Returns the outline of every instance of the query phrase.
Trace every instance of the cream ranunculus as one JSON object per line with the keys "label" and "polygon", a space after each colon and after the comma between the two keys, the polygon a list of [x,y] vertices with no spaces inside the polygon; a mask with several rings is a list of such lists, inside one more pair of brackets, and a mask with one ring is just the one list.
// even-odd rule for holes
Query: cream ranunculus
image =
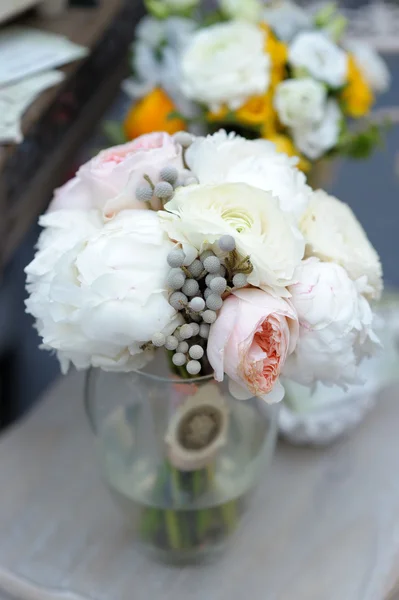
{"label": "cream ranunculus", "polygon": [[264,7],[262,16],[264,21],[271,27],[279,39],[288,42],[301,30],[312,28],[312,20],[309,14],[301,7],[289,0],[282,0],[278,2],[271,2]]}
{"label": "cream ranunculus", "polygon": [[390,85],[391,80],[391,76],[386,63],[376,51],[368,44],[358,41],[348,41],[345,45],[347,49],[351,52],[365,79],[373,90],[380,93],[387,91]]}
{"label": "cream ranunculus", "polygon": [[358,286],[363,286],[363,292],[369,299],[379,299],[383,287],[381,263],[378,254],[368,239],[364,230],[348,205],[321,190],[317,190],[314,194],[308,209],[301,221],[300,228],[305,238],[307,256],[315,256],[324,261],[337,263],[343,267],[353,281],[359,281]]}
{"label": "cream ranunculus", "polygon": [[45,229],[39,239],[37,255],[27,268],[27,286],[30,296],[26,302],[27,312],[35,317],[38,331],[43,340],[43,347],[57,352],[63,371],[67,370],[70,362],[80,369],[93,366],[115,371],[128,371],[143,366],[150,356],[141,348],[158,330],[169,334],[174,330],[178,317],[168,302],[168,293],[166,288],[167,254],[173,246],[160,227],[157,214],[151,211],[123,211],[104,225],[101,221],[98,211],[61,210],[42,216],[40,223]]}
{"label": "cream ranunculus", "polygon": [[202,184],[233,183],[245,183],[272,193],[279,201],[281,209],[298,217],[306,210],[312,193],[306,182],[305,175],[295,167],[296,160],[276,151],[274,145],[264,140],[247,140],[233,133],[227,134],[224,130],[204,138],[198,138],[187,151],[186,156],[187,164]]}
{"label": "cream ranunculus", "polygon": [[304,78],[302,79],[293,79],[284,81],[277,86],[274,99],[274,104],[281,122],[288,127],[307,127],[320,122],[324,115],[327,92],[325,86],[319,82],[311,78]]}
{"label": "cream ranunculus", "polygon": [[304,127],[292,128],[292,133],[295,145],[305,156],[312,160],[316,160],[321,157],[328,151],[335,147],[338,141],[340,133],[342,119],[343,117],[337,102],[331,98],[327,102],[323,116],[321,120],[308,127]]}
{"label": "cream ranunculus", "polygon": [[300,263],[304,250],[304,244],[302,236],[280,209],[277,201],[271,194],[259,189],[243,184],[228,183],[219,185],[195,185],[178,189],[171,201],[166,204],[164,211],[158,213],[161,223],[171,239],[196,248],[201,251],[213,246],[214,252],[219,253],[217,242],[222,235],[231,235],[235,238],[238,254],[243,257],[249,256],[254,269],[248,278],[249,283],[272,293],[277,296],[289,296],[286,286],[292,283],[296,266]]}
{"label": "cream ranunculus", "polygon": [[292,296],[291,302],[297,312],[300,326],[298,343],[294,352],[287,359],[283,375],[303,385],[311,386],[319,381],[327,385],[337,385],[344,386],[358,382],[358,366],[362,358],[371,354],[380,343],[372,329],[373,315],[370,306],[342,267],[333,263],[323,263],[313,258],[303,262],[296,272],[297,283],[289,287]]}
{"label": "cream ranunculus", "polygon": [[334,88],[338,88],[344,85],[347,79],[348,67],[348,60],[346,52],[340,48],[328,38],[326,34],[320,31],[302,32],[295,38],[289,49],[289,61],[292,67],[307,71],[314,78],[325,83]]}
{"label": "cream ranunculus", "polygon": [[190,98],[207,106],[215,112],[224,104],[234,111],[244,104],[249,97],[262,94],[268,89],[270,81],[270,59],[265,50],[265,32],[260,28],[250,23],[239,21],[232,21],[207,27],[194,34],[191,43],[183,54],[182,61],[182,90]]}
{"label": "cream ranunculus", "polygon": [[244,2],[241,0],[219,0],[220,7],[223,13],[230,19],[239,19],[255,23],[259,22],[261,17],[262,7],[260,0],[245,0]]}

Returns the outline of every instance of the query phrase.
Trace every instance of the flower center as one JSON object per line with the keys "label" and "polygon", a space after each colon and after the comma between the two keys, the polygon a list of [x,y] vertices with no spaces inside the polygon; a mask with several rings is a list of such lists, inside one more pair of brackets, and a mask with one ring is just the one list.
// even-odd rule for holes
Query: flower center
{"label": "flower center", "polygon": [[227,222],[233,228],[239,233],[249,230],[253,227],[253,220],[251,216],[247,213],[242,212],[241,213],[239,209],[232,208],[222,211],[222,216],[223,220]]}

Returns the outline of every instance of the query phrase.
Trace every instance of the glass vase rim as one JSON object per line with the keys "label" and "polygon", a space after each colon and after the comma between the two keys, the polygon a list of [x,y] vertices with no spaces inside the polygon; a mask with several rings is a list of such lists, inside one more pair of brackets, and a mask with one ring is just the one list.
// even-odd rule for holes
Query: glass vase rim
{"label": "glass vase rim", "polygon": [[175,384],[177,383],[182,384],[194,384],[203,383],[214,379],[214,374],[205,375],[197,377],[184,378],[172,372],[171,372],[169,377],[162,376],[147,372],[140,369],[133,369],[130,373],[134,373],[146,379],[160,383]]}

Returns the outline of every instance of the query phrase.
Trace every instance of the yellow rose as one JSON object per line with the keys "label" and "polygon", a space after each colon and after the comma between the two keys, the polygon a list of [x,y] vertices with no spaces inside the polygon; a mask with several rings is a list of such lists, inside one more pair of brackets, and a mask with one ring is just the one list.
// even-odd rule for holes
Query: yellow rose
{"label": "yellow rose", "polygon": [[374,97],[371,89],[367,83],[353,56],[349,54],[348,59],[348,82],[342,93],[342,98],[344,102],[345,110],[348,115],[354,118],[359,118],[368,114],[374,101]]}
{"label": "yellow rose", "polygon": [[160,88],[156,88],[137,103],[134,103],[130,109],[124,121],[124,129],[127,139],[131,140],[142,135],[156,131],[162,131],[171,134],[186,129],[186,125],[184,121],[178,118],[168,119],[169,115],[177,108],[167,94]]}
{"label": "yellow rose", "polygon": [[267,140],[272,142],[275,144],[277,151],[285,154],[291,157],[297,157],[299,160],[297,167],[306,174],[310,169],[312,164],[307,160],[306,160],[300,152],[295,146],[291,139],[287,136],[282,134],[275,134],[268,136],[264,136]]}

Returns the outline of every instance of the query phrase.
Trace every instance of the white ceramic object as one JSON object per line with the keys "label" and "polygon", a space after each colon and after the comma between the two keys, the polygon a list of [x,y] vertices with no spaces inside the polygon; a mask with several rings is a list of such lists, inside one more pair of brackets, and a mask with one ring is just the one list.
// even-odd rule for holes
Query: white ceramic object
{"label": "white ceramic object", "polygon": [[20,13],[36,6],[43,17],[54,17],[60,15],[67,5],[68,0],[0,0],[0,24],[16,16]]}

